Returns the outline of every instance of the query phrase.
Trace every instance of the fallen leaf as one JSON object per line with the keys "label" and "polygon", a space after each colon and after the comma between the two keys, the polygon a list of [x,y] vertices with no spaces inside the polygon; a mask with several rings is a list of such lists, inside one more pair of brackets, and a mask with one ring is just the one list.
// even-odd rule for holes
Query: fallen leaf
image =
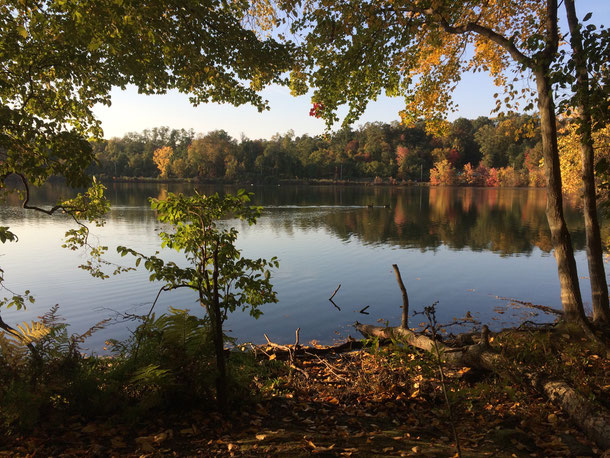
{"label": "fallen leaf", "polygon": [[89,424],[80,430],[84,433],[92,433],[96,431],[97,430],[97,426],[93,423],[89,423]]}
{"label": "fallen leaf", "polygon": [[127,445],[120,437],[116,437],[111,439],[111,446],[114,448],[125,448]]}

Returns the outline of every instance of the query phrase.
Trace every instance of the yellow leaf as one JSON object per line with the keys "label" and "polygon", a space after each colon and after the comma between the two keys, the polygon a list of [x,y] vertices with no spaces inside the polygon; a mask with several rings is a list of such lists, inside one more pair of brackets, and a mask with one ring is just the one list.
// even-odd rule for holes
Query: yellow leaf
{"label": "yellow leaf", "polygon": [[269,356],[269,360],[275,360],[277,356],[276,354],[272,354]]}
{"label": "yellow leaf", "polygon": [[254,437],[256,437],[256,439],[261,441],[265,439],[267,436],[264,434],[258,434]]}

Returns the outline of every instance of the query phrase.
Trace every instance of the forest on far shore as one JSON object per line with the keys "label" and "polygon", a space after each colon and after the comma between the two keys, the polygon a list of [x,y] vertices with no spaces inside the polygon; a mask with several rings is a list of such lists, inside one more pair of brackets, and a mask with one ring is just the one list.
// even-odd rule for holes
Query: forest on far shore
{"label": "forest on far shore", "polygon": [[[442,134],[427,133],[424,121],[409,128],[399,123],[367,123],[355,129],[344,128],[329,134],[296,136],[292,131],[265,139],[233,138],[224,130],[216,130],[203,134],[190,130],[161,127],[97,142],[93,145],[99,162],[89,172],[104,178],[131,177],[150,177],[240,182],[272,183],[288,179],[357,180],[397,183],[413,181],[429,182],[433,185],[512,186],[544,186],[539,119],[531,115],[511,114],[494,118],[482,117],[472,120],[461,117],[448,124]],[[580,163],[574,125],[565,119],[559,122],[559,138],[564,186],[568,192],[578,188]],[[608,136],[606,129],[598,135],[598,159],[608,153]]]}
{"label": "forest on far shore", "polygon": [[542,185],[542,175],[540,166],[541,148],[538,117],[513,114],[495,118],[481,117],[473,120],[460,118],[448,124],[443,134],[431,134],[426,131],[424,121],[408,128],[399,123],[367,123],[356,129],[344,128],[329,134],[313,136],[305,135],[297,136],[291,131],[284,134],[277,134],[267,140],[242,138],[238,140],[219,129],[200,135],[191,130],[160,127],[99,142],[94,146],[99,162],[90,172],[106,178],[115,177],[198,178],[204,180],[248,181],[260,183],[276,181],[280,179],[389,179],[398,181],[430,181],[434,184],[452,184],[465,172],[476,173],[479,185],[494,185],[489,177],[496,176],[497,185]]}

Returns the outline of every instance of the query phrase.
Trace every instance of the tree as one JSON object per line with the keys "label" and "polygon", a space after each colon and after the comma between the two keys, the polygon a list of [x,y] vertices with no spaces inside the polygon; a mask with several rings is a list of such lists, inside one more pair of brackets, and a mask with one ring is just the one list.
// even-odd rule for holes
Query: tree
{"label": "tree", "polygon": [[0,116],[1,186],[9,175],[16,174],[30,183],[40,185],[51,175],[64,176],[69,186],[86,186],[90,180],[85,168],[95,161],[88,137],[100,137],[102,131],[91,110],[96,103],[110,104],[110,88],[135,84],[142,93],[150,94],[175,89],[190,94],[194,104],[210,101],[220,101],[235,104],[251,103],[263,111],[267,104],[255,91],[272,82],[280,82],[280,73],[289,64],[288,48],[270,39],[262,40],[241,25],[248,6],[239,2],[149,1],[142,2],[106,0],[82,3],[48,0],[29,2],[10,0],[0,4],[0,58],[2,65],[0,76]]}
{"label": "tree", "polygon": [[[603,84],[590,82],[588,67],[598,68],[607,62],[607,56],[601,57],[598,37],[592,35],[594,27],[585,29],[585,41],[581,32],[582,27],[577,17],[574,0],[564,0],[570,33],[570,41],[572,52],[571,66],[573,66],[575,75],[572,79],[572,84],[574,96],[571,102],[579,112],[577,118],[582,162],[583,204],[587,245],[587,255],[593,300],[593,320],[610,325],[610,308],[598,217],[594,168],[595,162],[593,131],[608,120],[607,108],[610,101],[610,95]],[[595,110],[595,105],[605,108]]]}
{"label": "tree", "polygon": [[263,111],[267,104],[255,91],[272,82],[280,82],[280,74],[289,62],[288,48],[271,39],[262,40],[241,25],[248,5],[215,1],[205,3],[176,1],[117,2],[108,0],[80,3],[50,0],[27,2],[8,0],[0,4],[0,101],[0,190],[5,190],[7,177],[15,174],[23,183],[27,193],[28,184],[41,185],[52,175],[64,177],[69,187],[81,187],[90,183],[87,167],[95,161],[89,137],[100,138],[102,131],[91,110],[96,103],[109,104],[112,86],[136,85],[141,92],[149,94],[175,89],[190,94],[194,105],[211,100],[236,104],[251,103]]}
{"label": "tree", "polygon": [[[503,103],[512,110],[519,90],[513,84],[524,73],[530,73],[537,84],[535,93],[540,119],[547,188],[547,214],[561,286],[561,296],[565,320],[579,322],[590,331],[585,317],[571,239],[564,219],[551,68],[559,46],[557,0],[535,1],[502,0],[491,3],[483,0],[434,2],[398,1],[337,1],[319,2],[295,0],[282,5],[288,14],[300,14],[292,28],[305,36],[300,64],[292,74],[294,90],[302,93],[307,84],[315,88],[312,100],[324,108],[318,112],[330,125],[339,119],[336,113],[339,106],[347,104],[348,109],[344,124],[353,122],[362,114],[369,100],[374,99],[383,91],[390,96],[404,96],[406,108],[401,114],[404,122],[411,123],[422,117],[428,120],[431,128],[439,129],[446,125],[443,117],[454,108],[450,93],[465,70],[486,70],[507,93]],[[511,82],[506,75],[511,69],[517,74]],[[463,52],[469,45],[475,49],[472,54]]]}
{"label": "tree", "polygon": [[523,116],[512,115],[499,117],[496,121],[495,125],[485,125],[475,132],[475,138],[480,148],[482,155],[482,160],[487,167],[504,167],[508,166],[521,167],[524,162],[526,149],[533,146],[538,140],[537,136],[538,132],[535,120],[528,116]]}
{"label": "tree", "polygon": [[170,166],[170,162],[173,155],[173,149],[169,146],[164,146],[164,147],[156,149],[153,154],[153,159],[158,168],[160,172],[160,177],[167,178]]}
{"label": "tree", "polygon": [[[244,2],[169,0],[72,2],[61,0],[7,0],[0,3],[0,193],[7,190],[9,177],[16,176],[21,183],[24,194],[23,207],[42,211],[48,214],[64,211],[76,217],[90,211],[62,201],[48,210],[30,203],[29,185],[41,185],[51,176],[63,177],[69,187],[83,187],[92,183],[87,168],[96,161],[90,138],[102,138],[102,129],[92,110],[96,104],[110,104],[111,88],[133,84],[144,94],[162,93],[172,89],[190,94],[192,103],[197,104],[209,101],[227,102],[237,105],[249,102],[262,111],[268,105],[256,92],[272,82],[282,83],[281,73],[288,68],[290,59],[289,47],[270,38],[262,39],[243,25],[249,6]],[[0,241],[16,240],[8,227],[0,228]],[[97,184],[90,192],[97,197],[101,189]],[[77,203],[90,205],[83,194]],[[93,205],[91,209],[106,210],[106,205]],[[93,218],[102,216],[86,213]]]}
{"label": "tree", "polygon": [[221,178],[225,175],[225,159],[234,154],[236,149],[236,145],[235,140],[230,137],[226,131],[222,130],[216,130],[209,133],[194,140],[188,148],[188,156],[189,160],[197,169],[200,177]]}
{"label": "tree", "polygon": [[455,169],[449,160],[445,159],[434,164],[434,168],[430,170],[430,183],[433,185],[452,185],[456,184],[456,174]]}
{"label": "tree", "polygon": [[257,318],[261,315],[260,305],[278,300],[270,282],[271,274],[269,268],[279,266],[275,257],[270,260],[243,258],[235,245],[238,233],[237,229],[218,222],[228,217],[237,217],[253,225],[260,214],[260,208],[247,205],[251,196],[241,189],[235,196],[228,194],[221,198],[218,194],[208,196],[197,194],[189,197],[170,193],[165,200],[151,199],[151,204],[160,222],[170,224],[173,231],[160,233],[163,246],[183,253],[189,265],[183,268],[172,262],[166,262],[158,256],[147,256],[125,247],[116,248],[122,255],[131,254],[137,257],[136,266],[143,260],[145,268],[152,273],[150,278],[164,283],[162,290],[172,290],[178,288],[188,288],[197,292],[199,304],[206,310],[211,321],[217,368],[216,389],[220,411],[227,411],[227,377],[224,350],[223,324],[229,314],[238,308],[249,309],[251,315]]}

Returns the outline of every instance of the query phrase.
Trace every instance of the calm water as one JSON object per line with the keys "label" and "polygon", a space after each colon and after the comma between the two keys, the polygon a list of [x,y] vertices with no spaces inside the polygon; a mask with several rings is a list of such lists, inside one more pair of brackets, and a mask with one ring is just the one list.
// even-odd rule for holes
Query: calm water
{"label": "calm water", "polygon": [[[252,187],[255,203],[266,207],[256,227],[233,222],[240,231],[239,246],[248,257],[279,257],[280,267],[272,276],[280,303],[265,305],[259,321],[239,312],[231,316],[226,326],[239,341],[264,342],[263,332],[277,342],[292,342],[296,328],[301,327],[301,341],[329,342],[355,334],[351,326],[356,320],[374,323],[378,318],[399,324],[401,297],[391,266],[398,263],[408,290],[412,311],[438,301],[438,319],[446,322],[467,312],[497,328],[530,312],[522,310],[496,311],[507,303],[497,297],[508,297],[560,307],[559,284],[544,213],[545,197],[542,190],[518,189],[342,187],[285,186],[279,187]],[[80,254],[60,248],[62,235],[73,224],[66,217],[51,217],[18,208],[16,200],[0,208],[0,224],[11,226],[20,242],[3,244],[0,260],[7,286],[16,291],[30,289],[38,300],[24,312],[3,311],[3,317],[9,323],[36,318],[57,303],[72,332],[82,332],[97,321],[114,315],[114,311],[146,314],[160,285],[148,283],[148,274],[142,270],[103,280],[94,279],[75,267],[83,261]],[[190,192],[187,185],[110,184],[107,191],[113,207],[105,227],[92,230],[100,242],[109,246],[110,259],[126,264],[132,260],[115,255],[116,245],[125,245],[150,255],[159,248],[157,233],[161,229],[147,203],[147,197],[163,197],[168,192]],[[572,232],[585,300],[588,306],[590,293],[583,250],[584,232],[579,212],[570,206],[565,214]],[[170,305],[201,313],[191,293],[180,290],[163,294],[156,310],[160,313]],[[126,338],[134,323],[115,323],[88,340],[88,348],[97,351],[108,337]],[[66,189],[56,184],[37,191],[34,201],[39,204],[50,203],[69,195]],[[327,301],[338,284],[342,285],[334,300],[340,310]],[[169,251],[166,256],[179,262],[181,256]],[[368,316],[358,312],[368,304]],[[210,193],[214,188],[201,188]]]}

